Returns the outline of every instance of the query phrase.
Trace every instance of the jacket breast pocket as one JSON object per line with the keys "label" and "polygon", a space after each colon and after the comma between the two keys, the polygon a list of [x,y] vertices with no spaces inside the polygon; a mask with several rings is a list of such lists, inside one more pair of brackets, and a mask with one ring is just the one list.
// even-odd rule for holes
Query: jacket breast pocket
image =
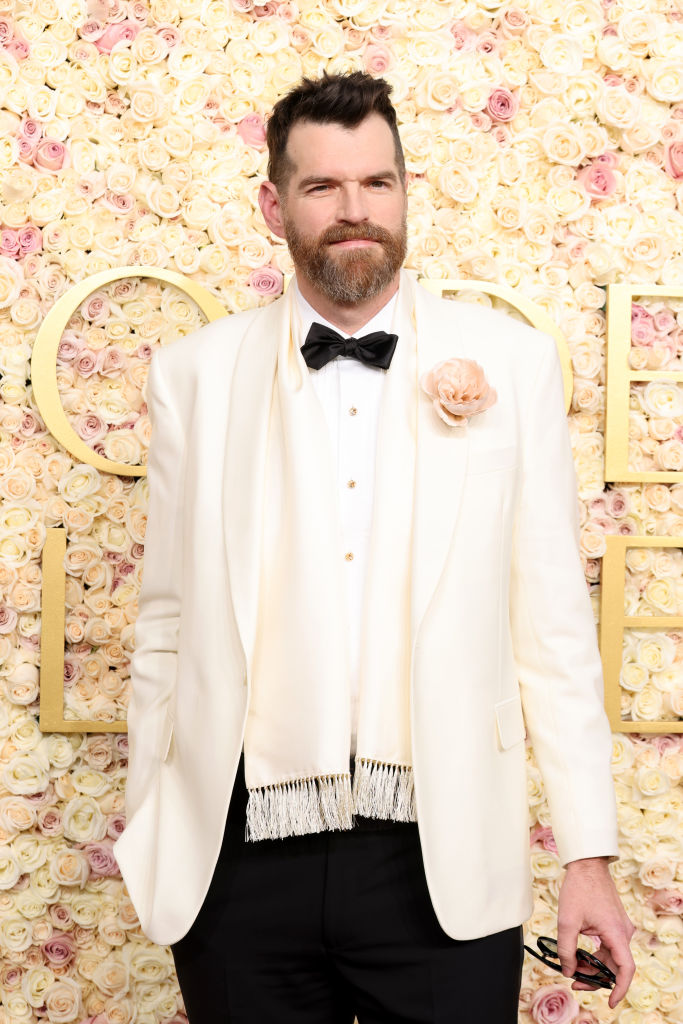
{"label": "jacket breast pocket", "polygon": [[517,464],[517,449],[514,445],[500,448],[478,451],[472,450],[469,457],[467,475],[472,476],[515,468]]}
{"label": "jacket breast pocket", "polygon": [[517,694],[512,697],[498,702],[494,706],[499,746],[501,750],[506,750],[524,740],[526,736],[526,731],[520,696]]}

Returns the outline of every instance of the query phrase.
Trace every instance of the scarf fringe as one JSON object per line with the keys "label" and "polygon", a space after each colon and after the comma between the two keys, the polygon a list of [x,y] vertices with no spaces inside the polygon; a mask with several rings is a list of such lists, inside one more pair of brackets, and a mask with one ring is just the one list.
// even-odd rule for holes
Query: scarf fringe
{"label": "scarf fringe", "polygon": [[356,760],[353,784],[353,795],[356,814],[365,817],[387,819],[406,822],[417,820],[412,766],[388,764],[361,758]]}
{"label": "scarf fringe", "polygon": [[246,817],[246,841],[255,841],[336,830],[349,830],[353,828],[353,815],[407,822],[417,820],[412,767],[378,762],[362,758],[356,760],[353,784],[349,773],[298,780],[249,790]]}
{"label": "scarf fringe", "polygon": [[254,841],[315,833],[327,830],[347,830],[353,827],[353,803],[350,772],[336,775],[297,780],[249,790],[246,817],[246,841]]}

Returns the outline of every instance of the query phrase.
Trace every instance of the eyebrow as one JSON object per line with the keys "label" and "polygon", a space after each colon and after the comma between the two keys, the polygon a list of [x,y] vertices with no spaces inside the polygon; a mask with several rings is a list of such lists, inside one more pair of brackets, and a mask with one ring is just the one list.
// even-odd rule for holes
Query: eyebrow
{"label": "eyebrow", "polygon": [[[301,191],[315,184],[324,184],[337,183],[341,180],[329,175],[312,175],[305,178],[299,183],[298,187]],[[398,182],[398,176],[395,170],[387,170],[368,175],[363,179],[364,181],[387,180]]]}

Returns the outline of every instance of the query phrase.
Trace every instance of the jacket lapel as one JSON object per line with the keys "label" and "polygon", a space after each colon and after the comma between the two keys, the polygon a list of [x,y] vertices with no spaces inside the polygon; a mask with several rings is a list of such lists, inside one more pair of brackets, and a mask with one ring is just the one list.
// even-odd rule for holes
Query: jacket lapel
{"label": "jacket lapel", "polygon": [[418,385],[421,376],[435,364],[450,358],[464,355],[452,313],[416,284],[411,282],[415,292],[414,304],[417,335],[418,378],[417,413],[417,441],[412,578],[412,631],[413,649],[423,618],[440,579],[455,531],[469,453],[468,425],[454,427],[445,424],[436,413],[431,401]]}
{"label": "jacket lapel", "polygon": [[257,314],[241,341],[232,379],[225,454],[223,500],[223,518],[228,575],[234,613],[246,659],[248,684],[250,682],[257,618],[264,489],[269,420],[278,351],[283,333],[290,330],[290,295],[286,294]]}

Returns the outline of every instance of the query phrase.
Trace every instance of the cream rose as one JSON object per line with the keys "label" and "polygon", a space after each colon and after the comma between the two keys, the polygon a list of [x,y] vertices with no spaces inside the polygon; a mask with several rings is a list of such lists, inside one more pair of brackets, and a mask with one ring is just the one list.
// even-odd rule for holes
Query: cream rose
{"label": "cream rose", "polygon": [[487,382],[482,367],[473,360],[454,358],[438,363],[420,378],[420,386],[431,400],[438,416],[448,425],[464,425],[469,417],[492,407],[497,400],[497,393]]}

